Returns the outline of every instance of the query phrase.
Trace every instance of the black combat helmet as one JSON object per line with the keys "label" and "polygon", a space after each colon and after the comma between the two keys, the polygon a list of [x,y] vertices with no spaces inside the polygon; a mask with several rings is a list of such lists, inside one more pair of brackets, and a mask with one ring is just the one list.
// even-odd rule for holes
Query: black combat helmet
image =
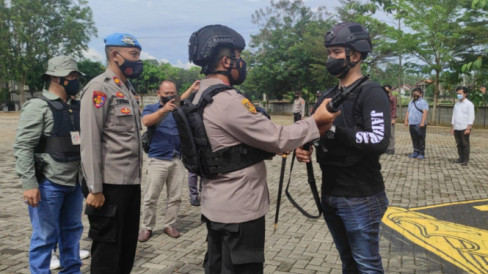
{"label": "black combat helmet", "polygon": [[358,52],[362,52],[362,59],[366,58],[368,53],[372,51],[372,44],[368,33],[366,29],[361,25],[357,23],[353,22],[344,22],[337,25],[333,27],[331,31],[327,32],[325,36],[325,46],[328,47],[337,46],[341,46],[348,47]]}
{"label": "black combat helmet", "polygon": [[228,27],[221,25],[209,25],[200,29],[192,34],[189,41],[189,61],[199,66],[203,67],[207,65],[216,48],[224,46],[234,49],[243,50],[245,47],[245,42],[242,36],[234,30]]}

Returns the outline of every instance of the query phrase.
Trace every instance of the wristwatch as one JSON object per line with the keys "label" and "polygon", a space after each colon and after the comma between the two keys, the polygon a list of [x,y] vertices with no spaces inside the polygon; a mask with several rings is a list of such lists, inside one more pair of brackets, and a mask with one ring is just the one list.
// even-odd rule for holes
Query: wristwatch
{"label": "wristwatch", "polygon": [[326,132],[326,138],[330,139],[334,139],[335,134],[336,130],[336,126],[334,125],[332,125],[330,129]]}

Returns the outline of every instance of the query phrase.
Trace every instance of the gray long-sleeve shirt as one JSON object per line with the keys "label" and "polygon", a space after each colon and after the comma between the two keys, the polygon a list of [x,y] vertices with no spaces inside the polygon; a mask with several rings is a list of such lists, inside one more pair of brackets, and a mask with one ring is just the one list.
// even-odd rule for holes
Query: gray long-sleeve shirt
{"label": "gray long-sleeve shirt", "polygon": [[[57,162],[48,153],[33,153],[38,144],[42,135],[50,136],[53,129],[54,120],[52,112],[47,103],[41,99],[33,98],[23,105],[17,129],[16,140],[13,147],[16,160],[16,171],[20,178],[24,190],[34,189],[38,187],[38,182],[35,176],[34,158],[37,157],[42,159],[45,163],[43,174],[49,180],[57,184],[74,186],[80,169],[80,161],[64,162]],[[44,89],[42,95],[50,100],[58,100],[58,96]],[[72,99],[68,99],[68,105]]]}

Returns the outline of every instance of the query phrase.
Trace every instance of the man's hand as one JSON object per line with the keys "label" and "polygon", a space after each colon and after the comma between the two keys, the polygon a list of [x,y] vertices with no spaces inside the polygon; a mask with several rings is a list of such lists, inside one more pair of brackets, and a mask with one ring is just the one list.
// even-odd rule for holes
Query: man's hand
{"label": "man's hand", "polygon": [[105,201],[105,198],[102,192],[98,193],[89,193],[86,199],[86,204],[95,208],[99,208],[102,207]]}
{"label": "man's hand", "polygon": [[392,125],[396,123],[396,120],[394,119],[392,119],[391,123]]}
{"label": "man's hand", "polygon": [[200,87],[200,80],[196,80],[190,87],[192,93],[198,91]]}
{"label": "man's hand", "polygon": [[404,124],[405,127],[408,127],[408,121],[405,121]]}
{"label": "man's hand", "polygon": [[327,131],[331,126],[336,117],[340,115],[340,111],[333,113],[331,113],[327,110],[326,105],[331,99],[329,98],[325,100],[322,103],[316,110],[312,116],[314,119],[318,128]]}
{"label": "man's hand", "polygon": [[464,131],[464,135],[469,135],[470,133],[470,128],[468,128]]}
{"label": "man's hand", "polygon": [[425,127],[425,122],[421,122],[420,125],[421,128]]}
{"label": "man's hand", "polygon": [[454,135],[454,129],[452,127],[450,131],[451,135]]}
{"label": "man's hand", "polygon": [[172,99],[165,104],[164,105],[161,110],[163,115],[167,113],[171,112],[177,107],[174,103],[175,99]]}
{"label": "man's hand", "polygon": [[33,188],[35,189],[25,190],[23,193],[23,198],[25,203],[33,207],[37,207],[40,201],[41,201],[41,197],[40,192],[38,188]]}
{"label": "man's hand", "polygon": [[311,161],[311,155],[313,151],[313,146],[311,146],[310,145],[309,150],[304,150],[303,147],[303,145],[295,150],[295,155],[298,161],[307,163]]}

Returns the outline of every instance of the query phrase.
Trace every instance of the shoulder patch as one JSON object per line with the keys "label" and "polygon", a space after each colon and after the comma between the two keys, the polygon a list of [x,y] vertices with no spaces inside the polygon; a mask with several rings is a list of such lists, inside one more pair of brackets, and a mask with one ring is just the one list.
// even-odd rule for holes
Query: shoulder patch
{"label": "shoulder patch", "polygon": [[122,84],[120,80],[117,76],[114,76],[113,78],[113,82],[114,81],[116,85],[121,86],[122,86]]}
{"label": "shoulder patch", "polygon": [[124,98],[124,94],[123,93],[119,91],[120,92],[116,92],[115,96],[116,94],[116,97],[120,98]]}
{"label": "shoulder patch", "polygon": [[94,91],[93,94],[93,102],[96,108],[99,108],[103,106],[106,100],[106,94],[101,91]]}
{"label": "shoulder patch", "polygon": [[257,112],[256,108],[255,107],[249,100],[250,99],[245,98],[244,100],[243,98],[241,102],[244,107],[249,111],[254,114],[258,113]]}

